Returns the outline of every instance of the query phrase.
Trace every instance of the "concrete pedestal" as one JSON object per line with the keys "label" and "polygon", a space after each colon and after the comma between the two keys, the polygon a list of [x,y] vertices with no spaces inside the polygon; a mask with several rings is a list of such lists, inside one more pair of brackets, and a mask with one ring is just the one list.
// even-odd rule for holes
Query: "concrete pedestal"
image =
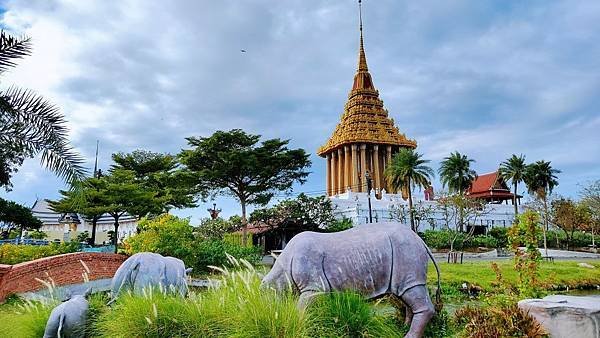
{"label": "concrete pedestal", "polygon": [[529,299],[523,300],[518,303],[520,309],[527,312],[539,322],[548,332],[552,338],[600,338],[600,296],[573,296],[553,295],[540,299]]}

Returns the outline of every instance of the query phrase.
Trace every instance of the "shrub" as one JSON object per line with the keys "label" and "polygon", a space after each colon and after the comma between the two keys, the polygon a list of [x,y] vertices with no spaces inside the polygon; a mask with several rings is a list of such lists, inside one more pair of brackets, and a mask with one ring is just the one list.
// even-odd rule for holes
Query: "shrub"
{"label": "shrub", "polygon": [[206,218],[201,221],[200,226],[196,230],[197,236],[203,239],[223,239],[224,235],[233,229],[234,224],[221,218],[212,219],[210,218]]}
{"label": "shrub", "polygon": [[490,236],[482,235],[477,235],[479,236],[475,236],[468,241],[468,243],[465,243],[465,246],[469,247],[478,248],[476,247],[494,248],[498,247],[498,243],[496,239],[494,237]]}
{"label": "shrub", "polygon": [[456,239],[454,243],[454,249],[458,249],[462,248],[466,235],[463,233],[458,233],[454,231],[446,230],[434,231],[436,230],[426,230],[423,234],[423,238],[425,242],[429,247],[439,249],[450,249],[450,244],[453,238],[456,236]]}
{"label": "shrub", "polygon": [[77,242],[58,243],[53,243],[46,245],[35,246],[33,245],[22,245],[8,244],[0,245],[0,264],[7,264],[11,265],[42,258],[56,255],[74,252],[78,251],[79,245]]}
{"label": "shrub", "polygon": [[171,256],[176,257],[184,261],[188,266],[193,264],[194,259],[191,249],[194,241],[193,228],[189,223],[189,219],[184,219],[168,214],[164,214],[154,219],[150,220],[145,218],[140,221],[138,225],[140,232],[126,240],[124,244],[125,252],[130,255],[140,252],[152,252],[167,256]]}
{"label": "shrub", "polygon": [[87,230],[83,232],[78,234],[77,237],[77,242],[81,243],[85,242],[87,243],[90,236],[89,232]]}
{"label": "shrub", "polygon": [[499,248],[506,248],[508,245],[508,229],[504,227],[494,227],[489,230],[488,235],[490,236],[496,240],[496,247]]}
{"label": "shrub", "polygon": [[28,232],[28,237],[32,239],[39,239],[41,240],[47,238],[47,234],[45,232],[37,230],[33,231]]}
{"label": "shrub", "polygon": [[243,259],[253,264],[258,264],[262,258],[261,251],[259,247],[250,246],[244,247],[240,245],[222,240],[207,240],[194,243],[193,252],[195,257],[192,264],[195,272],[207,272],[211,269],[207,266],[214,266],[219,267],[223,266],[228,267],[233,267],[227,257],[228,254],[237,259]]}
{"label": "shrub", "polygon": [[532,317],[522,312],[515,303],[495,306],[480,307],[468,306],[459,309],[455,314],[455,319],[458,325],[464,326],[461,337],[468,337],[547,337],[546,333],[539,323]]}
{"label": "shrub", "polygon": [[140,252],[152,252],[167,256],[172,256],[183,260],[187,267],[192,267],[195,273],[211,271],[207,266],[229,266],[226,253],[238,259],[242,258],[254,264],[261,261],[260,249],[250,245],[246,247],[221,239],[208,239],[204,236],[194,236],[194,229],[189,223],[189,219],[184,219],[168,214],[164,214],[153,220],[143,219],[139,227],[141,232],[127,239],[124,246],[127,254],[132,254]]}
{"label": "shrub", "polygon": [[344,218],[340,220],[336,220],[327,226],[324,230],[326,232],[337,232],[349,229],[353,227],[353,224],[351,219],[347,218],[344,217]]}

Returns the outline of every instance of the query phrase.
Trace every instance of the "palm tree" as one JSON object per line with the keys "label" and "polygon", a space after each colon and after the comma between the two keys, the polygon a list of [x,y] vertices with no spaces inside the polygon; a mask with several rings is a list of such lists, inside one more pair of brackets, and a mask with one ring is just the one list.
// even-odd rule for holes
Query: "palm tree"
{"label": "palm tree", "polygon": [[390,163],[385,170],[386,177],[392,188],[396,190],[404,190],[408,191],[409,210],[411,229],[416,232],[414,219],[412,195],[412,189],[415,187],[424,188],[428,188],[434,173],[430,167],[425,164],[431,161],[422,159],[422,154],[417,153],[412,149],[401,149],[392,159]]}
{"label": "palm tree", "polygon": [[[457,150],[443,160],[438,171],[443,186],[448,186],[450,192],[455,192],[462,196],[470,188],[472,181],[477,178],[477,173],[469,167],[475,160],[469,158],[465,155],[460,154]],[[459,222],[460,232],[464,231],[462,207],[459,211]]]}
{"label": "palm tree", "polygon": [[512,157],[501,163],[499,170],[500,176],[506,181],[510,180],[513,187],[513,201],[515,212],[515,219],[518,214],[517,197],[518,184],[523,182],[524,175],[526,169],[525,158],[522,154],[518,156],[513,153]]}
{"label": "palm tree", "polygon": [[527,165],[524,175],[524,181],[527,186],[528,192],[533,195],[539,200],[543,202],[544,210],[544,218],[543,237],[545,254],[547,257],[547,246],[546,233],[548,229],[548,211],[547,198],[558,184],[558,182],[556,174],[560,173],[562,171],[552,168],[550,160],[547,162],[542,160],[531,164]]}
{"label": "palm tree", "polygon": [[[0,92],[0,187],[4,186],[8,191],[11,187],[11,178],[26,158],[32,158],[41,153],[41,164],[55,173],[66,181],[72,183],[80,181],[85,175],[85,170],[82,165],[83,160],[73,149],[69,144],[67,137],[67,129],[64,118],[57,108],[42,97],[27,89],[21,89],[14,86]],[[15,38],[2,31],[0,35],[0,74],[15,66],[18,59],[31,54],[31,38]]]}

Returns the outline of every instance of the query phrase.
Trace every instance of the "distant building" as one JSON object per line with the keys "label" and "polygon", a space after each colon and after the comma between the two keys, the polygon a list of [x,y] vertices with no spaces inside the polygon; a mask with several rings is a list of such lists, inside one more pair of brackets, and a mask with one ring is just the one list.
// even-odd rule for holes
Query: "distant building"
{"label": "distant building", "polygon": [[[393,191],[384,176],[385,169],[391,161],[393,155],[403,148],[413,149],[417,148],[417,142],[406,137],[395,125],[394,120],[389,117],[369,72],[364,46],[362,22],[361,18],[358,60],[358,65],[342,116],[332,135],[323,146],[318,149],[317,154],[326,159],[326,192],[336,209],[336,217],[341,218],[345,217],[352,220],[355,225],[369,223],[367,173],[372,181],[371,204],[373,221],[391,221],[393,210],[408,209],[407,191]],[[487,202],[484,214],[466,227],[476,226],[477,232],[484,232],[492,226],[509,226],[514,221],[514,206],[501,204],[512,202],[514,197],[504,181],[495,172],[479,176],[475,181],[466,195],[473,198],[480,198]],[[431,188],[424,191],[422,196],[413,193],[413,200],[418,207],[430,209],[432,215],[427,220],[419,222],[419,232],[431,228],[441,229],[446,223],[434,192]],[[521,196],[516,196],[519,202]]]}
{"label": "distant building", "polygon": [[[42,221],[43,225],[40,230],[47,234],[47,239],[51,241],[56,240],[64,241],[76,238],[78,234],[87,231],[91,237],[92,229],[92,224],[90,220],[87,220],[81,215],[73,213],[65,214],[58,213],[51,210],[47,200],[42,199],[36,201],[31,208],[33,215]],[[109,243],[108,231],[114,231],[114,218],[107,213],[98,220],[96,228],[96,244]],[[126,238],[137,232],[137,220],[132,216],[125,214],[119,220],[118,240],[121,241]]]}
{"label": "distant building", "polygon": [[[505,182],[497,171],[491,173],[479,175],[472,183],[466,195],[472,198],[477,198],[485,200],[488,203],[494,204],[509,203],[507,202],[513,203],[514,199],[514,195],[510,190]],[[520,204],[521,195],[517,195],[517,203]]]}

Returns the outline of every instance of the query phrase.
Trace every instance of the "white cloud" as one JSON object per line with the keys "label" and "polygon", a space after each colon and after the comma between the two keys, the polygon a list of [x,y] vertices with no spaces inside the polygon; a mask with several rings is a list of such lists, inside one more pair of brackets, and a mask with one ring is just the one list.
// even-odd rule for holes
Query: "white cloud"
{"label": "white cloud", "polygon": [[[12,83],[35,90],[60,106],[70,122],[72,140],[92,164],[96,138],[101,141],[101,165],[108,166],[110,153],[138,148],[174,152],[185,146],[185,136],[209,134],[218,129],[241,128],[270,137],[291,138],[293,145],[314,152],[329,136],[339,120],[356,65],[357,45],[357,16],[355,4],[329,1],[316,4],[303,1],[188,1],[174,2],[142,1],[13,1],[6,3],[1,24],[10,32],[32,36],[35,53],[2,79],[3,86]],[[576,181],[597,178],[600,163],[597,132],[600,83],[600,46],[595,42],[600,33],[600,5],[594,2],[560,1],[548,3],[440,1],[406,2],[387,0],[365,4],[365,37],[369,65],[386,106],[402,131],[419,142],[419,151],[436,162],[456,149],[477,159],[476,168],[487,172],[512,153],[525,153],[529,159],[547,159],[563,170],[560,188],[564,194],[576,193]],[[15,176],[15,191],[8,196],[18,199],[31,199],[36,189],[24,184],[25,177],[44,172],[39,166]],[[319,190],[324,184],[324,162],[315,157],[313,173],[307,186],[299,189]],[[61,186],[57,179],[46,179],[45,172],[34,186],[43,192],[55,191]]]}

